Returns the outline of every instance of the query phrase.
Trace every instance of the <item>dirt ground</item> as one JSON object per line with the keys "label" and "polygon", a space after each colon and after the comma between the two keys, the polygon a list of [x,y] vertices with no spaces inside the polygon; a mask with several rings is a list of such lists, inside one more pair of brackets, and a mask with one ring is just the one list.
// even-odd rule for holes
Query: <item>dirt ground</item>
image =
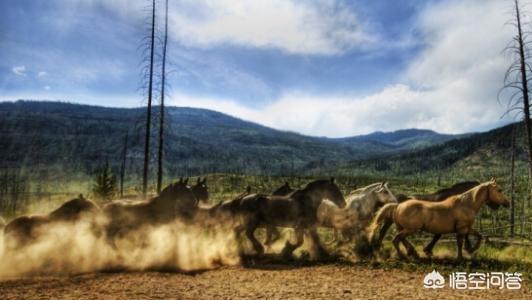
{"label": "dirt ground", "polygon": [[132,272],[96,273],[72,276],[38,277],[23,279],[12,279],[0,281],[0,299],[34,298],[45,299],[169,299],[254,299],[258,298],[273,299],[499,299],[532,299],[532,293],[525,281],[521,290],[516,291],[506,290],[461,291],[448,288],[429,290],[423,288],[423,278],[425,274],[396,270],[372,269],[362,266],[353,266],[332,264],[308,266],[278,265],[264,265],[258,264],[245,267],[227,267],[191,274],[171,272]]}

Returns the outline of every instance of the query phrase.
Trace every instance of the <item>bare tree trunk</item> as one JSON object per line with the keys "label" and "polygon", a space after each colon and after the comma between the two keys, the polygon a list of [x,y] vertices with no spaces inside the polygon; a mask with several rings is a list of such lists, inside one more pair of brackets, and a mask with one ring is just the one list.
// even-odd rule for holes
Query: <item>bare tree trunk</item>
{"label": "bare tree trunk", "polygon": [[124,181],[126,165],[127,154],[128,144],[128,132],[126,132],[124,143],[122,156],[122,160],[120,172],[120,197],[123,197]]}
{"label": "bare tree trunk", "polygon": [[159,135],[158,156],[158,161],[157,184],[157,191],[159,194],[162,188],[163,168],[163,156],[164,134],[164,99],[165,95],[166,59],[167,46],[168,32],[168,0],[166,0],[165,15],[165,28],[163,48],[162,65],[162,73],[161,90],[160,113]]}
{"label": "bare tree trunk", "polygon": [[144,157],[143,180],[143,196],[146,196],[147,192],[148,181],[149,167],[149,153],[150,145],[151,113],[152,97],[153,75],[154,53],[155,27],[155,0],[152,0],[152,12],[151,35],[150,62],[148,93],[147,115],[146,124],[146,131],[145,142]]}
{"label": "bare tree trunk", "polygon": [[515,178],[515,154],[516,132],[516,126],[513,126],[512,130],[511,145],[511,208],[510,223],[510,227],[511,237],[514,237],[515,233]]}
{"label": "bare tree trunk", "polygon": [[530,104],[528,90],[527,72],[526,67],[527,66],[524,46],[525,42],[524,42],[522,29],[521,22],[521,17],[519,4],[518,0],[515,0],[516,17],[517,23],[520,64],[521,78],[523,98],[523,108],[526,140],[528,148],[528,191],[527,202],[529,202],[532,195],[532,131],[530,117]]}

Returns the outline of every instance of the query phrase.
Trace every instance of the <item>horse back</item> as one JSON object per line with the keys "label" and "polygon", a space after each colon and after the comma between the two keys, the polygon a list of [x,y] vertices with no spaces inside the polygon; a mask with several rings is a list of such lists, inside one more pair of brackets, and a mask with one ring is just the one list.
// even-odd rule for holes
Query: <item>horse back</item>
{"label": "horse back", "polygon": [[94,214],[100,211],[99,207],[91,201],[81,198],[77,198],[68,201],[64,203],[57,209],[53,211],[49,214],[51,220],[58,221],[74,221],[78,219],[81,215],[86,213],[89,214],[93,213]]}

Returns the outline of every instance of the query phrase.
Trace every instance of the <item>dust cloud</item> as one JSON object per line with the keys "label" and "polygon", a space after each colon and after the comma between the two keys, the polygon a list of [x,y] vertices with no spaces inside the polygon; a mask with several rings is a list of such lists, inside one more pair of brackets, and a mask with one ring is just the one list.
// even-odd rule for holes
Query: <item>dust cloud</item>
{"label": "dust cloud", "polygon": [[[145,226],[116,238],[113,247],[106,239],[103,230],[95,229],[93,222],[81,219],[75,222],[56,223],[39,226],[31,243],[17,248],[6,247],[9,242],[2,232],[0,236],[0,278],[35,276],[47,274],[75,274],[111,270],[141,270],[159,269],[177,271],[191,271],[215,268],[222,265],[237,265],[240,261],[238,246],[233,230],[220,225],[215,228],[193,224],[187,224],[178,221],[158,226]],[[104,224],[106,220],[98,220],[98,224]]]}

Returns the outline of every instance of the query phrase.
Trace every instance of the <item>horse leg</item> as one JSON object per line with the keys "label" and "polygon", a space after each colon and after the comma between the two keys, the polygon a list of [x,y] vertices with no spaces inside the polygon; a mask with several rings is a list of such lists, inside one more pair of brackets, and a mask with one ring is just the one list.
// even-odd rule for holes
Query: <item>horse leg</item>
{"label": "horse leg", "polygon": [[379,232],[378,241],[379,242],[375,245],[381,245],[382,242],[386,233],[393,222],[388,220],[387,219],[381,228]]}
{"label": "horse leg", "polygon": [[246,235],[251,242],[252,242],[254,250],[258,253],[257,254],[261,255],[264,253],[264,249],[262,245],[256,238],[254,235],[255,230],[258,227],[252,224],[248,224],[246,227]]}
{"label": "horse leg", "polygon": [[317,254],[320,257],[324,257],[328,256],[328,253],[322,245],[320,241],[319,236],[317,232],[316,228],[313,228],[309,230],[309,235],[314,246]]}
{"label": "horse leg", "polygon": [[267,226],[266,229],[266,237],[265,244],[268,246],[270,246],[276,241],[280,238],[280,233],[276,226]]}
{"label": "horse leg", "polygon": [[400,259],[405,259],[406,257],[402,252],[400,249],[400,243],[403,243],[408,252],[408,255],[417,256],[417,253],[414,248],[405,238],[409,235],[415,231],[408,230],[406,229],[402,229],[402,227],[398,227],[399,232],[394,238],[392,242],[396,250],[398,255]]}
{"label": "horse leg", "polygon": [[417,259],[419,258],[419,256],[413,245],[407,240],[406,241],[406,236],[414,232],[409,232],[403,236],[402,241],[403,244],[407,250],[407,253],[408,255]]}
{"label": "horse leg", "polygon": [[433,237],[433,239],[425,246],[423,250],[427,257],[431,257],[432,255],[432,251],[435,245],[441,237],[443,235],[439,234],[435,234]]}
{"label": "horse leg", "polygon": [[[470,227],[468,235],[465,236],[465,248],[467,252],[471,254],[477,250],[480,246],[483,236],[476,230]],[[477,241],[475,245],[476,246],[472,246],[470,241],[469,238],[469,234],[472,234],[476,236],[477,237]]]}
{"label": "horse leg", "polygon": [[284,247],[282,251],[282,255],[286,257],[290,257],[292,255],[293,251],[302,245],[304,240],[304,230],[301,228],[296,228],[295,231],[296,239],[296,243],[291,245],[290,241],[286,241],[285,247]]}
{"label": "horse leg", "polygon": [[458,261],[462,261],[463,258],[462,251],[463,246],[464,238],[465,235],[461,233],[457,233],[456,235],[457,243],[457,259]]}

